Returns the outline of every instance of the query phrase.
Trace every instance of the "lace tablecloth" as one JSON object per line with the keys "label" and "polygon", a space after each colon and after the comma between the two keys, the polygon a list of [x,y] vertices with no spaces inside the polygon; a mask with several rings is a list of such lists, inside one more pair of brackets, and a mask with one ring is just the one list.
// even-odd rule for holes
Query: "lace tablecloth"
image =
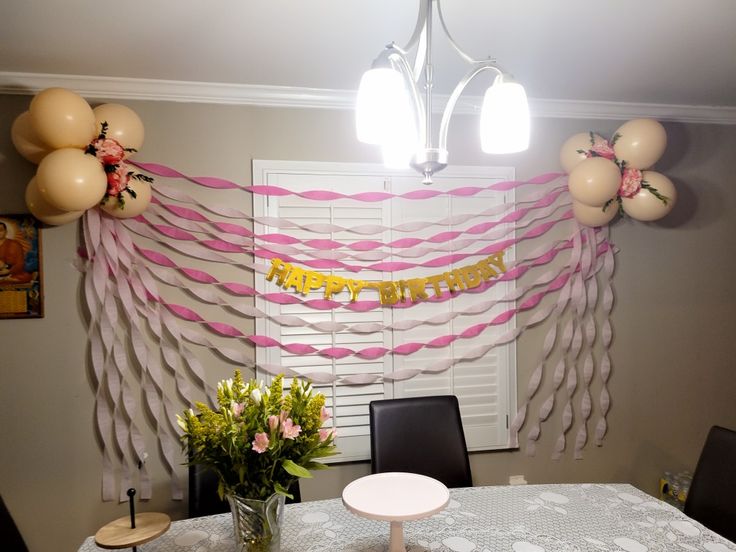
{"label": "lace tablecloth", "polygon": [[[572,552],[585,551],[608,552],[666,552],[679,551],[736,552],[736,545],[718,536],[673,507],[651,497],[627,484],[584,484],[580,485],[538,485],[464,488],[451,490],[451,501],[446,510],[428,519],[404,523],[404,535],[408,552],[444,551],[463,552]],[[282,552],[386,552],[388,543],[389,524],[360,518],[347,511],[339,499],[287,505],[282,533]],[[172,522],[170,530],[160,538],[137,548],[141,552],[234,552],[231,514],[213,516]],[[90,536],[78,552],[100,551]]]}

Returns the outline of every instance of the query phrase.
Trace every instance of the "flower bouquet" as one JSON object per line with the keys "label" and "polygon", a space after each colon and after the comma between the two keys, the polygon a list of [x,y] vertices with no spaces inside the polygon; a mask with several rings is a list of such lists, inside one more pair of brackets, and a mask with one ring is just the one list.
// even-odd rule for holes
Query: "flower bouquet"
{"label": "flower bouquet", "polygon": [[221,498],[226,496],[232,510],[239,550],[279,550],[279,527],[285,497],[291,497],[287,489],[300,477],[311,477],[310,471],[327,468],[317,459],[336,455],[334,428],[320,428],[331,417],[324,405],[325,399],[322,394],[313,394],[311,384],[294,380],[288,393],[283,395],[283,375],[276,376],[269,387],[252,379],[247,385],[237,370],[233,378],[220,382],[217,387],[218,410],[214,410],[199,402],[195,405],[199,414],[190,409],[176,418],[183,431],[182,440],[191,464],[199,464],[215,472],[219,479],[218,492]]}

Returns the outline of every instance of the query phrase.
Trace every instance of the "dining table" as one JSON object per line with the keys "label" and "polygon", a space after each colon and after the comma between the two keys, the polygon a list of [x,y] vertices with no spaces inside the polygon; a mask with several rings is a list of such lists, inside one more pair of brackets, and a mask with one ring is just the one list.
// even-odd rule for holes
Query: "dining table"
{"label": "dining table", "polygon": [[[736,544],[721,537],[674,507],[643,492],[628,484],[545,484],[541,485],[489,486],[450,489],[450,500],[443,510],[427,518],[404,523],[404,541],[407,552],[583,552],[668,552],[681,551],[736,552]],[[281,536],[281,552],[386,552],[389,544],[389,523],[354,515],[339,498],[286,505]],[[217,515],[174,521],[167,532],[155,540],[138,547],[138,552],[233,552],[235,548],[232,517],[227,513]],[[97,552],[103,550],[95,545],[94,537],[87,537],[78,552]]]}

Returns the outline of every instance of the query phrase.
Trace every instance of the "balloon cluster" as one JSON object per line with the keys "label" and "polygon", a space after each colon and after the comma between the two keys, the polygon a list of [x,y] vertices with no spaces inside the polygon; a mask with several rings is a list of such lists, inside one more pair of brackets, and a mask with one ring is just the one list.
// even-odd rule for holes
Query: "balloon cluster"
{"label": "balloon cluster", "polygon": [[574,134],[564,143],[560,152],[560,161],[565,172],[569,174],[568,187],[573,200],[573,211],[576,218],[583,225],[594,227],[608,224],[618,213],[624,214],[641,221],[653,221],[661,218],[671,211],[676,201],[676,191],[673,182],[665,176],[649,169],[657,162],[666,148],[667,140],[665,129],[659,122],[651,119],[635,119],[625,123],[614,134],[610,142],[594,132]]}
{"label": "balloon cluster", "polygon": [[142,121],[133,110],[121,104],[103,104],[93,109],[82,97],[71,91],[61,88],[49,88],[40,92],[32,99],[29,110],[16,117],[11,129],[12,143],[22,156],[38,166],[36,174],[28,184],[25,195],[26,204],[33,215],[45,224],[60,225],[77,220],[88,209],[98,206],[112,216],[119,218],[130,218],[141,214],[150,203],[152,178],[135,171],[124,161],[143,144],[144,132]]}

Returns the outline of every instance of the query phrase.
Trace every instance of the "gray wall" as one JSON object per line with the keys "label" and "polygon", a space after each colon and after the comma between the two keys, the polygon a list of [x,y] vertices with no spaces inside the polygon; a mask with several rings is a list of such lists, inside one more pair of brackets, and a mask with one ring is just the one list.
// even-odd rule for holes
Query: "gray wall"
{"label": "gray wall", "polygon": [[[667,124],[670,143],[658,169],[675,181],[681,197],[674,211],[659,224],[620,221],[612,227],[612,240],[621,250],[616,256],[613,359],[610,429],[602,447],[588,446],[582,460],[573,460],[569,450],[559,462],[549,459],[560,422],[558,407],[545,427],[534,458],[519,451],[472,454],[471,461],[476,485],[504,484],[512,474],[524,474],[529,482],[626,481],[654,494],[658,476],[665,470],[693,468],[708,427],[714,423],[736,427],[736,378],[733,374],[736,326],[733,274],[736,264],[731,254],[736,241],[735,127]],[[107,522],[126,513],[126,506],[100,502],[101,455],[93,421],[94,394],[87,356],[84,310],[80,295],[80,275],[73,266],[79,229],[73,224],[44,231],[46,317],[39,320],[0,320],[0,491],[32,551],[75,550],[84,538]],[[167,164],[185,173],[218,176],[249,184],[251,159],[378,162],[377,154],[354,140],[352,114],[348,112],[126,101],[143,119],[148,136],[138,159]],[[486,157],[479,153],[475,118],[459,117],[450,132],[451,163],[513,165],[521,179],[556,169],[559,146],[573,133],[593,130],[609,136],[622,122],[542,119],[533,121],[533,144],[527,153],[504,157]],[[24,212],[23,190],[35,169],[14,152],[9,136],[10,124],[28,105],[30,97],[0,96],[0,213]],[[323,471],[302,486],[304,500],[337,497],[347,482],[369,472],[364,462]],[[547,325],[525,333],[518,342],[519,388],[523,392],[530,372],[536,364]],[[176,519],[185,516],[185,503],[169,501],[168,479],[155,458],[150,462],[155,477],[154,498],[141,509],[168,512]],[[213,382],[230,373],[231,367],[214,360],[206,365]],[[549,376],[542,385],[549,390]],[[531,413],[540,405],[535,399]]]}

